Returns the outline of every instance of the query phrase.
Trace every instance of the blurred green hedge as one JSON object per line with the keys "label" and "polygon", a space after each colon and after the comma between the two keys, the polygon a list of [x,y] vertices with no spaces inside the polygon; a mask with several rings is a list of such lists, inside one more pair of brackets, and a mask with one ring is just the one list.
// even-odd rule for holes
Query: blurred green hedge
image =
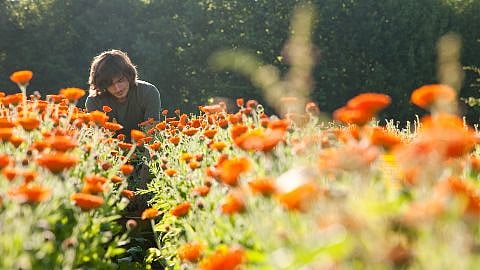
{"label": "blurred green hedge", "polygon": [[[208,57],[219,48],[243,48],[256,55],[266,63],[271,63],[286,71],[288,67],[281,56],[282,48],[289,34],[290,17],[294,6],[302,1],[288,0],[233,0],[229,1],[213,0],[96,0],[12,0],[0,2],[0,90],[10,93],[16,89],[7,77],[14,70],[27,68],[36,72],[30,90],[38,90],[43,94],[57,92],[59,88],[70,86],[87,88],[88,69],[91,58],[105,49],[116,48],[126,50],[139,68],[141,78],[156,84],[161,91],[165,108],[180,108],[186,111],[192,111],[212,97],[242,97],[262,100],[259,90],[254,88],[246,78],[227,72],[215,72],[208,65]],[[480,32],[480,0],[452,0],[313,0],[317,15],[314,39],[319,51],[318,64],[315,70],[315,87],[312,97],[324,111],[331,111],[340,106],[349,98],[361,92],[376,91],[390,94],[395,102],[381,116],[403,121],[412,119],[414,113],[423,113],[409,104],[408,98],[412,90],[423,84],[436,82],[436,43],[441,36],[452,31],[460,34],[463,42],[462,65],[477,65],[480,54],[478,39]],[[477,89],[470,86],[476,75],[468,73],[460,97],[477,96]],[[476,120],[479,114],[473,110],[464,108],[471,121]]]}

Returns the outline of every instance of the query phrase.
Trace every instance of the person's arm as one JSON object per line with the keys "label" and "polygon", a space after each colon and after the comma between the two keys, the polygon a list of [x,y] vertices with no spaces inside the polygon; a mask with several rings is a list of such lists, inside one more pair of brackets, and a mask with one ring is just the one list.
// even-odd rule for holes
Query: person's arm
{"label": "person's arm", "polygon": [[158,90],[154,85],[150,85],[145,92],[144,100],[146,101],[145,112],[144,119],[147,120],[150,118],[152,118],[157,121],[160,119],[161,101],[160,94]]}

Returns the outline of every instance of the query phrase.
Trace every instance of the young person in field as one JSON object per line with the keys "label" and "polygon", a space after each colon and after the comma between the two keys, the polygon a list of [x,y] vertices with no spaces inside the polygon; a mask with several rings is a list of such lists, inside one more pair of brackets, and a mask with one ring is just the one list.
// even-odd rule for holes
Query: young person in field
{"label": "young person in field", "polygon": [[130,141],[130,130],[139,128],[138,124],[151,118],[155,120],[160,120],[161,100],[159,91],[155,86],[147,82],[139,80],[137,70],[131,60],[125,52],[118,50],[109,50],[101,53],[93,58],[90,69],[90,74],[88,82],[90,86],[90,92],[85,104],[86,109],[90,112],[95,110],[102,111],[103,106],[109,106],[112,110],[108,113],[109,121],[115,121],[124,128],[117,132],[125,134],[127,141]]}

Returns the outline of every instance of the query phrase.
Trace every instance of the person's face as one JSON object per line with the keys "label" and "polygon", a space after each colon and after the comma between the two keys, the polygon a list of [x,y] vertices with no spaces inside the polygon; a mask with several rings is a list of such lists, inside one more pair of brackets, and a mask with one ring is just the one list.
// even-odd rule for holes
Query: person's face
{"label": "person's face", "polygon": [[129,83],[128,79],[124,76],[120,76],[113,78],[112,83],[111,85],[107,87],[107,91],[120,101],[125,101],[129,90]]}

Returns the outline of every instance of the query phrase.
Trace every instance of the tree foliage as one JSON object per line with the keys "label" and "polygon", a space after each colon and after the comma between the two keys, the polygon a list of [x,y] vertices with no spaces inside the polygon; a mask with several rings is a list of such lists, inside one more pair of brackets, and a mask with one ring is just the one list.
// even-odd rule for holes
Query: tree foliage
{"label": "tree foliage", "polygon": [[[116,48],[127,51],[139,68],[141,78],[156,84],[161,91],[163,102],[168,109],[180,108],[186,111],[192,110],[212,97],[242,97],[262,100],[261,93],[245,78],[232,72],[215,72],[208,64],[209,55],[220,49],[246,49],[264,62],[273,64],[284,71],[288,68],[282,54],[283,45],[290,34],[289,22],[294,6],[301,1],[289,0],[278,1],[256,0],[234,1],[210,0],[112,0],[45,0],[13,1],[0,1],[0,75],[0,89],[8,93],[16,89],[8,80],[8,74],[18,69],[31,68],[35,73],[31,89],[47,94],[67,86],[87,87],[88,68],[92,57],[105,49]],[[331,111],[359,92],[376,91],[390,94],[395,102],[385,113],[384,117],[406,120],[415,113],[422,113],[409,104],[408,97],[412,90],[423,84],[436,82],[436,43],[441,36],[452,31],[461,34],[463,41],[463,65],[474,65],[479,57],[477,40],[480,30],[478,17],[480,1],[422,0],[386,1],[356,0],[312,0],[316,10],[316,26],[313,37],[319,51],[318,63],[315,72],[315,87],[312,97],[325,111]],[[468,85],[473,79],[470,73],[461,92],[461,96],[476,96],[476,90]]]}

